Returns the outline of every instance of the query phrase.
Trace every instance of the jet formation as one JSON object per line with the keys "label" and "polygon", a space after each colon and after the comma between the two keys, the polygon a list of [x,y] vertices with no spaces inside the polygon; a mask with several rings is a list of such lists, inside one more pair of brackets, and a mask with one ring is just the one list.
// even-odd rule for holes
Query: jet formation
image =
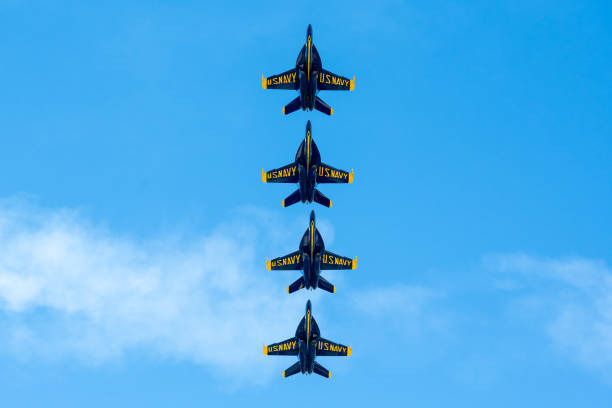
{"label": "jet formation", "polygon": [[[283,108],[282,112],[286,115],[299,109],[311,111],[315,109],[328,115],[333,115],[333,109],[316,95],[322,90],[338,90],[353,91],[355,81],[323,69],[321,59],[313,42],[312,25],[307,25],[306,42],[300,51],[294,69],[266,78],[262,76],[262,88],[267,89],[279,89],[299,91],[299,95]],[[293,162],[282,167],[262,172],[262,182],[267,183],[281,183],[298,184],[298,189],[282,201],[282,206],[287,207],[297,203],[316,203],[332,208],[332,201],[318,190],[317,184],[340,183],[352,183],[354,173],[338,169],[322,162],[320,152],[312,136],[312,126],[310,120],[306,123],[306,134],[298,149]],[[336,287],[320,275],[323,270],[347,270],[356,268],[357,259],[341,256],[326,250],[322,236],[316,227],[315,212],[311,210],[309,225],[301,239],[297,250],[287,255],[265,261],[268,270],[296,270],[302,272],[302,276],[287,287],[287,293],[291,294],[303,288],[313,290],[318,288],[331,293],[336,293]],[[298,373],[309,374],[315,373],[327,378],[331,377],[330,371],[315,361],[317,356],[350,356],[353,348],[321,338],[318,325],[312,314],[312,303],[307,300],[305,315],[301,320],[293,338],[263,347],[263,355],[284,355],[297,356],[299,360],[284,371],[283,376],[288,377]]]}
{"label": "jet formation", "polygon": [[315,361],[317,356],[350,356],[352,353],[352,346],[350,347],[330,341],[321,337],[320,330],[316,321],[312,315],[312,308],[311,301],[307,300],[305,316],[301,320],[296,330],[295,336],[289,339],[263,347],[263,355],[275,355],[298,356],[298,361],[292,365],[283,372],[283,377],[288,377],[298,373],[309,374],[315,373],[327,378],[331,377],[331,372]]}
{"label": "jet formation", "polygon": [[262,171],[262,181],[265,183],[298,183],[299,187],[296,191],[283,200],[282,206],[287,207],[300,201],[304,204],[307,200],[309,203],[316,202],[328,208],[332,206],[332,201],[315,188],[317,183],[352,183],[354,172],[349,172],[337,169],[329,165],[322,163],[320,153],[318,148],[312,137],[311,128],[311,122],[308,121],[306,127],[306,135],[299,147],[296,154],[294,162],[279,168],[270,170],[266,172]]}
{"label": "jet formation", "polygon": [[310,24],[307,29],[306,42],[298,54],[295,68],[267,78],[262,76],[262,87],[266,89],[299,90],[299,95],[283,108],[283,114],[289,114],[299,109],[311,111],[315,109],[328,115],[333,115],[333,109],[316,95],[319,90],[337,90],[350,91],[354,89],[355,80],[344,77],[322,68],[322,62],[319,54],[313,42],[312,28]]}
{"label": "jet formation", "polygon": [[310,223],[300,242],[298,250],[287,255],[270,260],[266,260],[268,270],[302,270],[302,276],[297,280],[287,287],[287,293],[292,293],[303,288],[315,290],[317,287],[334,294],[337,288],[320,275],[321,270],[340,270],[355,269],[357,265],[357,259],[353,259],[335,254],[325,249],[323,238],[316,227],[315,220],[315,213],[311,210],[310,219]]}

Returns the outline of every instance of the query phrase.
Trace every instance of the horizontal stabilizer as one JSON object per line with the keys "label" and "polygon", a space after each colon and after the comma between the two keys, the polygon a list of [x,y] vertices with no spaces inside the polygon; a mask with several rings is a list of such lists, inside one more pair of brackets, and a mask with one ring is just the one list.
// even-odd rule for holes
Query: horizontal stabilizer
{"label": "horizontal stabilizer", "polygon": [[287,207],[292,205],[300,201],[301,197],[300,196],[300,190],[298,189],[284,200],[283,199],[282,205],[283,207]]}
{"label": "horizontal stabilizer", "polygon": [[333,253],[326,250],[321,251],[321,261],[320,266],[321,270],[339,270],[356,269],[357,263],[357,259],[352,259],[348,257],[344,257]]}
{"label": "horizontal stabilizer", "polygon": [[298,373],[299,371],[300,373],[300,366],[299,361],[298,361],[288,368],[283,372],[283,377],[288,377]]}
{"label": "horizontal stabilizer", "polygon": [[325,368],[317,362],[315,360],[314,365],[314,367],[313,372],[327,378],[329,378],[332,376],[331,375],[330,371]]}
{"label": "horizontal stabilizer", "polygon": [[267,260],[267,270],[299,270],[303,268],[304,257],[301,251],[296,251],[287,255],[273,259],[274,260]]}
{"label": "horizontal stabilizer", "polygon": [[321,163],[317,168],[316,179],[317,183],[353,183],[353,171],[349,172],[335,168],[326,164]]}
{"label": "horizontal stabilizer", "polygon": [[315,189],[314,196],[314,201],[324,206],[329,208],[332,207],[332,201],[324,195],[317,189]]}
{"label": "horizontal stabilizer", "polygon": [[286,115],[296,111],[300,109],[301,105],[300,96],[298,96],[283,108],[282,112]]}
{"label": "horizontal stabilizer", "polygon": [[351,80],[345,77],[338,75],[326,70],[322,69],[319,75],[319,79],[316,87],[320,90],[339,90],[350,91],[354,90],[355,80],[354,78]]}
{"label": "horizontal stabilizer", "polygon": [[297,291],[303,288],[304,286],[304,279],[305,278],[301,277],[300,278],[290,285],[287,289],[287,293],[291,294],[292,293]]}
{"label": "horizontal stabilizer", "polygon": [[336,287],[329,282],[324,278],[321,276],[319,276],[318,283],[318,287],[323,290],[327,291],[331,293],[335,293],[336,291]]}
{"label": "horizontal stabilizer", "polygon": [[317,96],[315,98],[315,109],[319,111],[328,115],[333,115],[333,108],[326,104],[322,99]]}
{"label": "horizontal stabilizer", "polygon": [[262,171],[262,181],[266,183],[297,183],[299,180],[299,176],[297,166],[295,163],[293,163],[277,169],[270,170],[266,172]]}
{"label": "horizontal stabilizer", "polygon": [[265,89],[276,89],[295,90],[299,89],[299,77],[297,68],[295,68],[277,75],[274,75],[267,78],[262,77],[262,87]]}

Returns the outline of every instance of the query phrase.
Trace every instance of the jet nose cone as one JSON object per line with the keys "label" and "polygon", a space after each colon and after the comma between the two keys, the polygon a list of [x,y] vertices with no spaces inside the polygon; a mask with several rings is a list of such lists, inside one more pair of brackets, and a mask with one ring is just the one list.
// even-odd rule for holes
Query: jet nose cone
{"label": "jet nose cone", "polygon": [[310,220],[313,221],[315,220],[315,215],[314,210],[312,210],[310,216]]}
{"label": "jet nose cone", "polygon": [[311,312],[312,305],[311,307],[311,302],[312,301],[308,300],[306,306],[306,310],[308,311],[310,310]]}
{"label": "jet nose cone", "polygon": [[311,123],[309,119],[307,122],[307,123],[306,127],[307,131],[311,131]]}
{"label": "jet nose cone", "polygon": [[307,30],[307,36],[310,36],[312,39],[312,27],[309,23]]}

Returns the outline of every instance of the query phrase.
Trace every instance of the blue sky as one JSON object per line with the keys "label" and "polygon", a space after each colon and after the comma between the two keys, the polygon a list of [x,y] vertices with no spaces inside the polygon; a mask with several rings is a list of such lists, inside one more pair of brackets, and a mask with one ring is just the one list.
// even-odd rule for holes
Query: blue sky
{"label": "blue sky", "polygon": [[[305,9],[290,3],[203,4],[196,2],[110,2],[100,6],[73,2],[24,2],[0,1],[1,94],[0,203],[0,393],[6,406],[197,406],[218,402],[228,406],[308,405],[313,397],[325,403],[364,405],[388,403],[416,406],[610,406],[612,399],[612,231],[611,10],[607,2],[538,1],[492,2],[334,2]],[[283,118],[281,110],[296,94],[261,90],[261,77],[291,69],[310,23],[325,68],[356,80],[355,92],[320,94],[335,110],[331,118],[316,112],[299,112]],[[321,187],[335,204],[331,209],[300,204],[283,210],[279,203],[295,188],[261,183],[261,171],[291,162],[309,119],[324,162],[356,172],[353,185]],[[360,259],[357,270],[327,274],[338,289],[336,294],[304,292],[288,296],[283,289],[298,275],[265,271],[264,259],[295,250],[313,207],[329,250]],[[333,378],[280,375],[294,360],[261,356],[261,345],[292,336],[309,297],[324,337],[353,346],[352,358],[320,358]]]}

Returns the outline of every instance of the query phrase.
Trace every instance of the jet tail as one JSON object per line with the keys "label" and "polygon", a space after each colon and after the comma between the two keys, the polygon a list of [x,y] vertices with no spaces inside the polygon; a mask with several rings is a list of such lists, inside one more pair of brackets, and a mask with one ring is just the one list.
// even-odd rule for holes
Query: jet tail
{"label": "jet tail", "polygon": [[322,99],[317,96],[315,100],[315,109],[319,111],[328,115],[333,115],[333,108],[326,104]]}
{"label": "jet tail", "polygon": [[326,207],[330,208],[332,205],[332,201],[324,195],[317,189],[315,189],[314,196],[314,201]]}
{"label": "jet tail", "polygon": [[286,115],[298,110],[301,106],[300,96],[298,96],[283,108],[283,114],[285,114]]}
{"label": "jet tail", "polygon": [[300,190],[298,189],[290,195],[284,200],[283,199],[282,205],[283,207],[287,207],[292,205],[300,201]]}
{"label": "jet tail", "polygon": [[321,365],[315,361],[314,364],[314,370],[313,368],[314,373],[318,374],[327,378],[329,378],[332,376],[331,375],[330,371],[325,368]]}
{"label": "jet tail", "polygon": [[[299,361],[297,362],[288,368],[284,371],[283,372],[283,377],[288,377],[298,373],[299,371],[300,373],[300,365]],[[315,368],[316,370],[316,365],[317,363],[315,361]]]}
{"label": "jet tail", "polygon": [[318,287],[323,290],[327,291],[331,293],[335,293],[336,289],[337,288],[328,281],[321,276],[319,276],[318,283]]}
{"label": "jet tail", "polygon": [[304,279],[305,278],[301,277],[300,278],[290,285],[287,289],[287,293],[289,293],[289,294],[301,289],[304,287]]}

